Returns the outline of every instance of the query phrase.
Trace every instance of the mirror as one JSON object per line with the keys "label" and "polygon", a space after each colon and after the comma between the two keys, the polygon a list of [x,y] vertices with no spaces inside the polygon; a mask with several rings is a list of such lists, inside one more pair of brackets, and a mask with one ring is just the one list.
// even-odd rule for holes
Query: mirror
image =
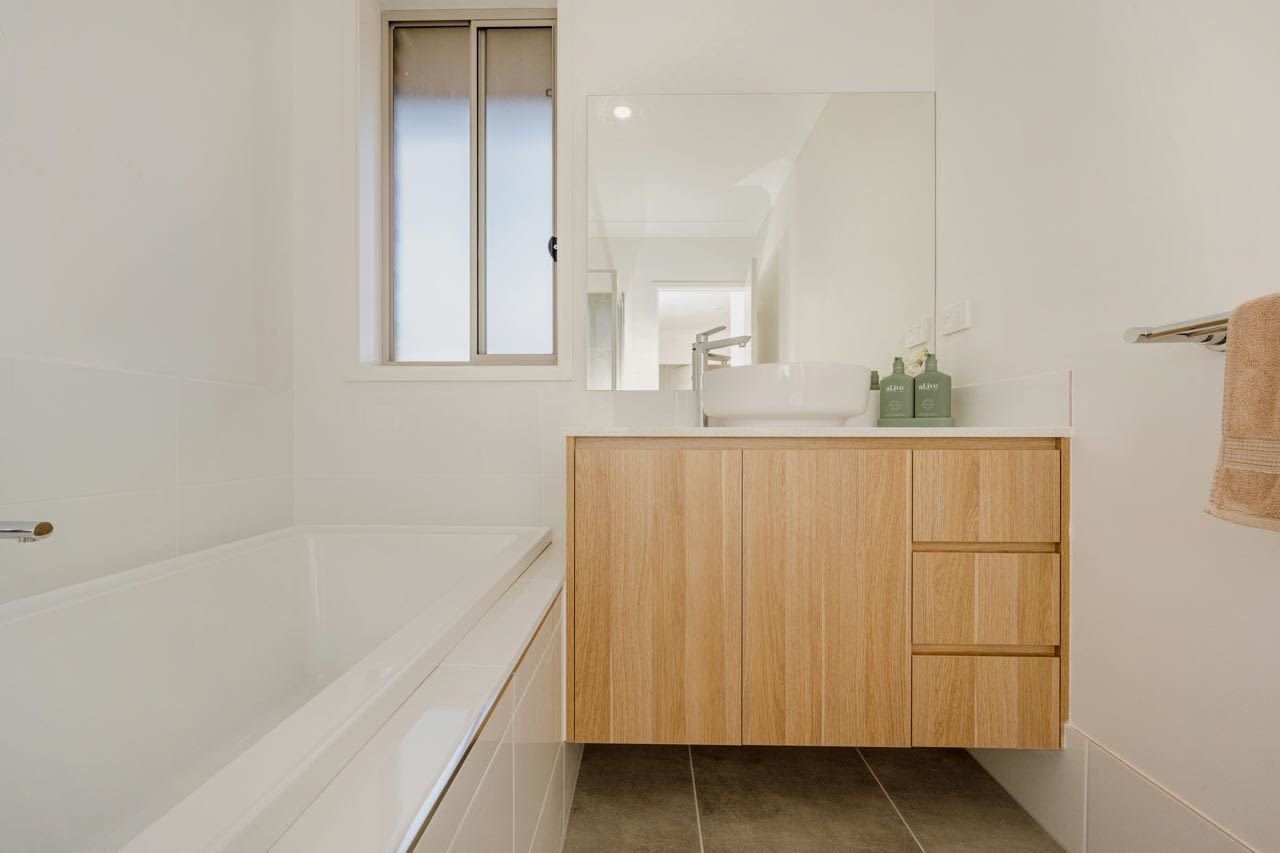
{"label": "mirror", "polygon": [[773,362],[831,362],[860,364],[883,371],[904,351],[934,346],[934,97],[932,93],[860,93],[849,94],[597,96],[588,105],[588,389],[600,390],[689,389],[691,345],[697,333],[723,325],[721,336],[751,335],[748,346],[723,350],[731,365]]}

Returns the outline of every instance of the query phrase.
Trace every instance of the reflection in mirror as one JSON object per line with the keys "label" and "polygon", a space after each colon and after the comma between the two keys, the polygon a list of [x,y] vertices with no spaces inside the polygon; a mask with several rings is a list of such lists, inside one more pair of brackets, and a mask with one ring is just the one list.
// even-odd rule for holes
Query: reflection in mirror
{"label": "reflection in mirror", "polygon": [[932,93],[863,93],[823,95],[660,95],[591,97],[588,139],[588,360],[589,389],[688,389],[691,384],[691,346],[697,333],[724,326],[714,337],[751,335],[750,344],[718,351],[729,359],[707,368],[765,362],[832,362],[860,364],[883,370],[904,350],[933,346],[934,282],[934,109]]}

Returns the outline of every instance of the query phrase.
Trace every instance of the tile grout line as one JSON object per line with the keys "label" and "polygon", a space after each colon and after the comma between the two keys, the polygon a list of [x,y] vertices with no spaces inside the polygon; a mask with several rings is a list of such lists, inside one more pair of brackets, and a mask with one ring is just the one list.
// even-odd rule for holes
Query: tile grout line
{"label": "tile grout line", "polygon": [[696,785],[696,777],[692,757],[691,745],[687,745],[688,754],[695,809],[695,818],[698,832],[699,848],[700,853],[705,853],[700,816],[700,809],[698,801]]}
{"label": "tile grout line", "polygon": [[922,843],[901,812],[874,770],[862,752],[861,748],[857,748],[858,755],[863,761],[868,770],[895,812],[922,853],[927,853]]}

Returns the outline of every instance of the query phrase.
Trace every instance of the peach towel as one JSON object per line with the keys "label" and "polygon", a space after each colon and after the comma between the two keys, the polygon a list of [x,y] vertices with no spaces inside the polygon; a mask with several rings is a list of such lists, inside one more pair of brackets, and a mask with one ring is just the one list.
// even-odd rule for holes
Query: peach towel
{"label": "peach towel", "polygon": [[1232,313],[1228,327],[1223,412],[1222,441],[1207,513],[1243,525],[1280,531],[1280,292],[1244,303]]}

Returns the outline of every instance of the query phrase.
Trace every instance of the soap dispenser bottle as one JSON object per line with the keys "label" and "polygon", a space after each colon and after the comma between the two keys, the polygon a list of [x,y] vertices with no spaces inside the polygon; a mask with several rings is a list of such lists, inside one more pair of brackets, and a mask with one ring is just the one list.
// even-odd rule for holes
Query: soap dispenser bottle
{"label": "soap dispenser bottle", "polygon": [[925,369],[914,379],[914,412],[916,418],[951,418],[951,398],[952,382],[951,377],[938,371],[937,356],[930,352],[926,357]]}
{"label": "soap dispenser bottle", "polygon": [[892,374],[881,378],[879,398],[880,410],[880,425],[886,425],[885,421],[892,421],[902,419],[909,419],[913,416],[914,402],[914,387],[911,378],[906,375],[903,357],[895,357]]}

